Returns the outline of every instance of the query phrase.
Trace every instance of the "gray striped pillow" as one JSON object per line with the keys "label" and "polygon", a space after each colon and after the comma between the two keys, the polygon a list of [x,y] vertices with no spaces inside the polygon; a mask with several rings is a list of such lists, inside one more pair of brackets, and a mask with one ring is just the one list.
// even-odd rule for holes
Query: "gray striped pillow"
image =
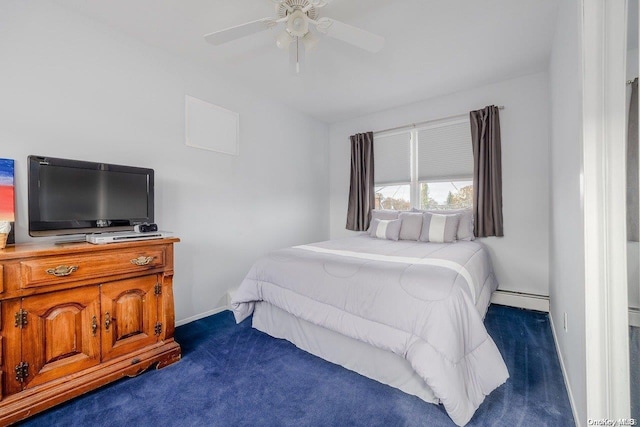
{"label": "gray striped pillow", "polygon": [[433,213],[441,215],[460,214],[460,219],[456,236],[456,240],[470,241],[475,239],[474,232],[474,222],[472,209],[468,208],[461,209],[439,210],[424,210],[413,208],[412,211],[424,213],[425,212]]}
{"label": "gray striped pillow", "polygon": [[446,215],[439,215],[425,212],[423,215],[422,231],[419,240],[425,242],[450,243],[456,241],[456,233],[458,229],[458,225],[460,220],[460,214]]}
{"label": "gray striped pillow", "polygon": [[371,233],[371,225],[374,219],[384,220],[393,220],[398,219],[399,215],[399,211],[395,210],[385,209],[373,209],[371,213],[371,219],[370,226],[367,230],[367,232]]}
{"label": "gray striped pillow", "polygon": [[397,241],[399,238],[400,231],[402,223],[402,220],[398,219],[394,220],[382,220],[375,218],[372,222],[370,227],[369,232],[372,237],[391,240]]}

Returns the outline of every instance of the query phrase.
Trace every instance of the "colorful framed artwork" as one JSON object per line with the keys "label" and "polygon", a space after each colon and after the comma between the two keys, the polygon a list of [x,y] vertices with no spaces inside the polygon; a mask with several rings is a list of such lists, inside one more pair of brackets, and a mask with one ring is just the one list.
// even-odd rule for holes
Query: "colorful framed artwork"
{"label": "colorful framed artwork", "polygon": [[14,174],[14,160],[10,159],[0,159],[0,221],[6,221],[11,222],[11,230],[8,237],[7,243],[11,244],[15,242],[14,233],[15,209]]}

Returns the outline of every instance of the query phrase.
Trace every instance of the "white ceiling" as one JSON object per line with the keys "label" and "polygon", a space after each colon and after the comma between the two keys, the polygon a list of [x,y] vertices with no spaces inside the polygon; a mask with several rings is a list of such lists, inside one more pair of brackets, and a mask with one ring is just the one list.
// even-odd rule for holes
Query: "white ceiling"
{"label": "white ceiling", "polygon": [[322,16],[328,16],[386,37],[386,45],[380,53],[372,54],[335,40],[323,37],[315,50],[307,54],[305,72],[298,76],[290,75],[288,53],[275,47],[276,30],[269,30],[217,47],[206,44],[202,35],[259,18],[275,16],[272,0],[56,0],[61,4],[118,29],[133,37],[209,68],[219,76],[230,79],[323,121],[330,123],[445,94],[540,71],[547,69],[555,27],[558,0],[336,0],[320,11]]}

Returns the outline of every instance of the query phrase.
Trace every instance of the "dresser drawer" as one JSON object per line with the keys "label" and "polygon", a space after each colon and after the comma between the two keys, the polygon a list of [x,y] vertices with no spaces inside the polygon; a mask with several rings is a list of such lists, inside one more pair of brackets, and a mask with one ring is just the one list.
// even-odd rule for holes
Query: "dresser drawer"
{"label": "dresser drawer", "polygon": [[48,285],[98,277],[141,271],[166,266],[166,253],[163,247],[132,249],[128,251],[110,251],[72,256],[54,256],[22,261],[20,262],[21,274],[21,287],[25,288]]}

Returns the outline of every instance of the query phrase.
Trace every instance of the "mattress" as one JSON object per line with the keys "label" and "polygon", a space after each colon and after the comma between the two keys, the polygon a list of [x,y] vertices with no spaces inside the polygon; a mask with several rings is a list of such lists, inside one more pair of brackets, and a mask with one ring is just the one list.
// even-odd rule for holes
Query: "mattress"
{"label": "mattress", "polygon": [[[478,242],[458,242],[450,245],[409,241],[394,242],[361,236],[300,246],[276,251],[257,261],[233,297],[232,306],[236,320],[240,322],[253,313],[257,303],[265,302],[292,317],[351,339],[403,359],[413,372],[426,386],[415,392],[404,390],[431,402],[441,401],[454,423],[465,425],[486,396],[508,378],[508,372],[500,354],[482,322],[491,294],[497,286],[486,249]],[[294,338],[301,347],[328,360],[334,356],[304,344],[304,340]],[[375,366],[371,369],[351,368],[381,382]],[[258,327],[265,320],[261,314],[253,320]],[[264,327],[277,337],[275,328]],[[349,361],[332,360],[345,366]],[[403,385],[389,384],[402,389]]]}

